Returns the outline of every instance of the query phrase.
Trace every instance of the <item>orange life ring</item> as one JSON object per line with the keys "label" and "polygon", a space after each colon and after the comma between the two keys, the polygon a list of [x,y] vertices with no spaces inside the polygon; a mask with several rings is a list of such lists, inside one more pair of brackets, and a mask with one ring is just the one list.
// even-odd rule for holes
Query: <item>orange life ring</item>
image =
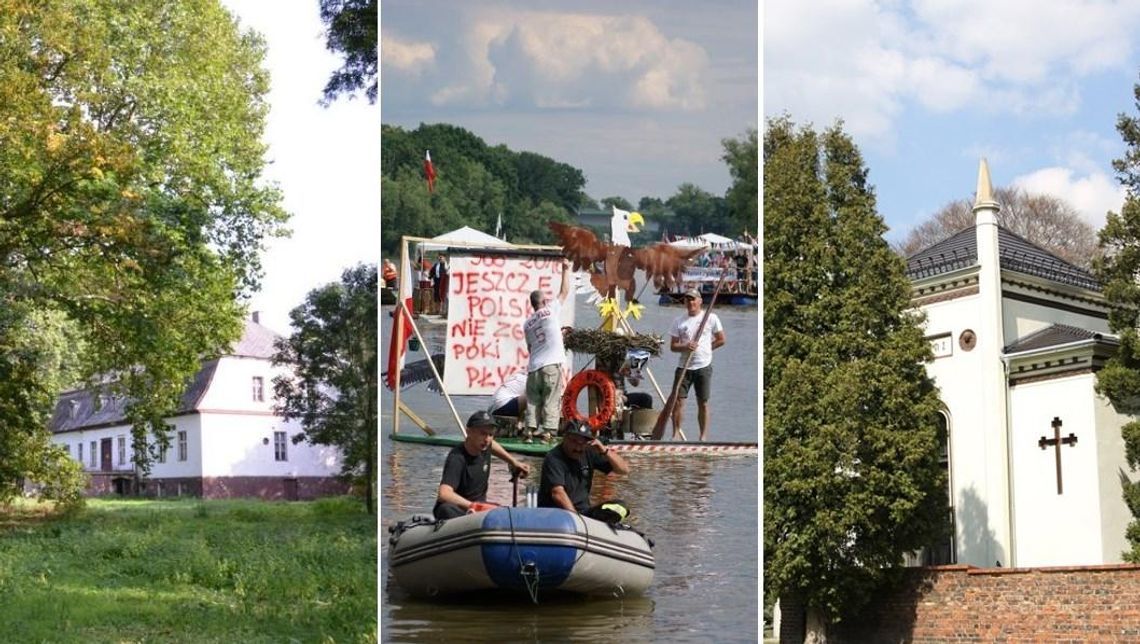
{"label": "orange life ring", "polygon": [[[607,425],[614,414],[616,403],[616,387],[613,381],[606,372],[596,369],[580,371],[571,379],[563,395],[561,412],[564,419],[579,422],[585,421],[595,433]],[[577,399],[581,391],[587,387],[594,387],[599,397],[598,405],[594,413],[587,417],[582,415],[577,408]]]}

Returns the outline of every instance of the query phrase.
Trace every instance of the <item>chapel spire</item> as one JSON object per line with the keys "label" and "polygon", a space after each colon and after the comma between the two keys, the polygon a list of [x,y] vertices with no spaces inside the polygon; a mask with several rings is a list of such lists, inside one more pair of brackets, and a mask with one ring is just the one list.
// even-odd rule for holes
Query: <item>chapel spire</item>
{"label": "chapel spire", "polygon": [[979,168],[976,195],[976,200],[973,209],[975,213],[980,209],[999,209],[999,204],[994,200],[993,191],[988,164],[985,158],[981,158]]}

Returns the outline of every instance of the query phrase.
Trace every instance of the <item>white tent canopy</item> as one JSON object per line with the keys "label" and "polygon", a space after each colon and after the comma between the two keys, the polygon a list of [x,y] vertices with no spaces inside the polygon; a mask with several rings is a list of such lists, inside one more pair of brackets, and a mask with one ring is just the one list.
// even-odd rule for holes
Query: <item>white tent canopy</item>
{"label": "white tent canopy", "polygon": [[696,237],[679,239],[669,243],[678,248],[692,249],[703,247],[709,247],[714,250],[739,250],[751,248],[749,244],[743,242],[739,242],[715,233],[706,233]]}
{"label": "white tent canopy", "polygon": [[422,242],[419,247],[424,251],[437,251],[444,250],[450,247],[485,247],[489,246],[508,247],[512,245],[491,235],[466,226],[461,228],[435,237],[428,242]]}

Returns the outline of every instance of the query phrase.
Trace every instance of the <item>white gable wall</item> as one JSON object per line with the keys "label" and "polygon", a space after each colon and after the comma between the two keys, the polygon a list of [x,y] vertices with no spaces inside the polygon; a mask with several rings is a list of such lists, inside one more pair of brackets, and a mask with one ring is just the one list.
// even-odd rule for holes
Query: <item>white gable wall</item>
{"label": "white gable wall", "polygon": [[935,359],[926,369],[939,387],[941,399],[948,411],[950,438],[950,476],[955,515],[957,562],[989,567],[999,560],[1009,565],[1008,550],[1001,537],[1008,532],[1008,521],[1003,512],[994,509],[986,500],[1000,494],[1006,482],[994,479],[987,464],[1000,455],[989,454],[988,432],[1001,431],[999,424],[986,418],[981,404],[983,383],[979,376],[983,367],[983,353],[976,347],[971,351],[965,351],[958,342],[962,332],[968,329],[981,334],[979,295],[971,295],[924,306],[927,317],[926,335],[934,336],[950,332],[950,356]]}
{"label": "white gable wall", "polygon": [[[1102,510],[1102,482],[1097,473],[1102,450],[1097,441],[1097,412],[1093,387],[1095,376],[1090,373],[1017,385],[1011,389],[1012,441],[1011,451],[1013,478],[1017,567],[1104,564]],[[1055,433],[1051,425],[1054,416],[1062,420],[1061,437],[1074,433],[1078,439],[1076,445],[1062,445],[1060,449],[1063,493],[1058,496],[1056,486],[1056,451],[1053,446],[1039,447],[1039,438],[1053,439]],[[1115,496],[1120,497],[1119,481]]]}
{"label": "white gable wall", "polygon": [[[280,417],[268,415],[209,413],[201,416],[206,439],[202,475],[206,477],[261,476],[288,478],[314,476],[331,476],[340,472],[339,453],[334,449],[305,443],[293,444],[290,438],[301,430],[295,423],[284,423]],[[286,461],[276,461],[274,432],[286,431]]]}
{"label": "white gable wall", "polygon": [[1056,324],[1063,324],[1105,334],[1110,333],[1107,319],[1088,314],[1048,307],[1043,305],[1013,299],[1006,297],[1003,301],[1004,344],[1008,345],[1035,332]]}
{"label": "white gable wall", "polygon": [[1096,471],[1099,479],[1102,534],[1102,563],[1118,563],[1124,561],[1121,554],[1132,549],[1126,537],[1126,530],[1133,517],[1124,500],[1120,477],[1123,475],[1134,481],[1136,477],[1131,474],[1125,458],[1125,447],[1120,428],[1131,419],[1116,412],[1105,398],[1098,396],[1093,404],[1096,426],[1098,463]]}
{"label": "white gable wall", "polygon": [[[301,443],[294,445],[290,439],[301,430],[296,422],[286,423],[273,413],[273,379],[285,371],[265,359],[227,356],[219,360],[209,387],[199,404],[205,437],[201,476],[210,477],[243,476],[296,477],[337,475],[340,470],[339,453],[334,449]],[[286,461],[276,461],[275,432],[286,431]],[[262,379],[263,401],[254,400],[254,377]]]}

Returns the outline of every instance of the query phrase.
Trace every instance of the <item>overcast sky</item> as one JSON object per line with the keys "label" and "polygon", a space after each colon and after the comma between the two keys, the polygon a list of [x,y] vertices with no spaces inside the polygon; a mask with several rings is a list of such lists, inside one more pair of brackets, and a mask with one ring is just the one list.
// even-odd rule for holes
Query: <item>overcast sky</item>
{"label": "overcast sky", "polygon": [[317,105],[330,72],[340,66],[340,60],[325,49],[318,0],[279,2],[263,0],[223,0],[223,4],[238,16],[242,29],[253,28],[266,38],[268,49],[265,65],[272,75],[271,106],[266,135],[269,147],[267,177],[277,182],[284,194],[284,206],[291,214],[292,238],[273,241],[263,259],[265,274],[262,291],[253,298],[250,309],[262,311],[262,323],[281,334],[290,334],[288,311],[301,304],[309,290],[340,279],[343,270],[361,262],[376,263],[379,243],[379,105],[369,105],[365,98],[336,100],[328,109]]}
{"label": "overcast sky", "polygon": [[764,18],[763,110],[766,117],[788,113],[796,123],[812,122],[821,129],[841,117],[866,157],[880,210],[892,230],[887,237],[896,240],[950,200],[973,196],[980,157],[987,157],[995,185],[1015,185],[1065,198],[1099,229],[1107,210],[1119,210],[1124,195],[1113,174],[1110,160],[1121,156],[1125,148],[1114,128],[1118,112],[1136,115],[1132,93],[1139,72],[1140,3],[1097,0],[879,0],[766,0]]}
{"label": "overcast sky", "polygon": [[618,194],[636,204],[642,196],[670,197],[681,183],[688,182],[722,196],[732,181],[722,157],[721,139],[740,136],[758,124],[757,0],[661,1],[508,1],[384,0],[381,5],[381,97],[383,122],[412,129],[422,123],[448,123],[465,127],[491,144],[535,152],[575,166],[587,175],[586,193],[597,199]]}

